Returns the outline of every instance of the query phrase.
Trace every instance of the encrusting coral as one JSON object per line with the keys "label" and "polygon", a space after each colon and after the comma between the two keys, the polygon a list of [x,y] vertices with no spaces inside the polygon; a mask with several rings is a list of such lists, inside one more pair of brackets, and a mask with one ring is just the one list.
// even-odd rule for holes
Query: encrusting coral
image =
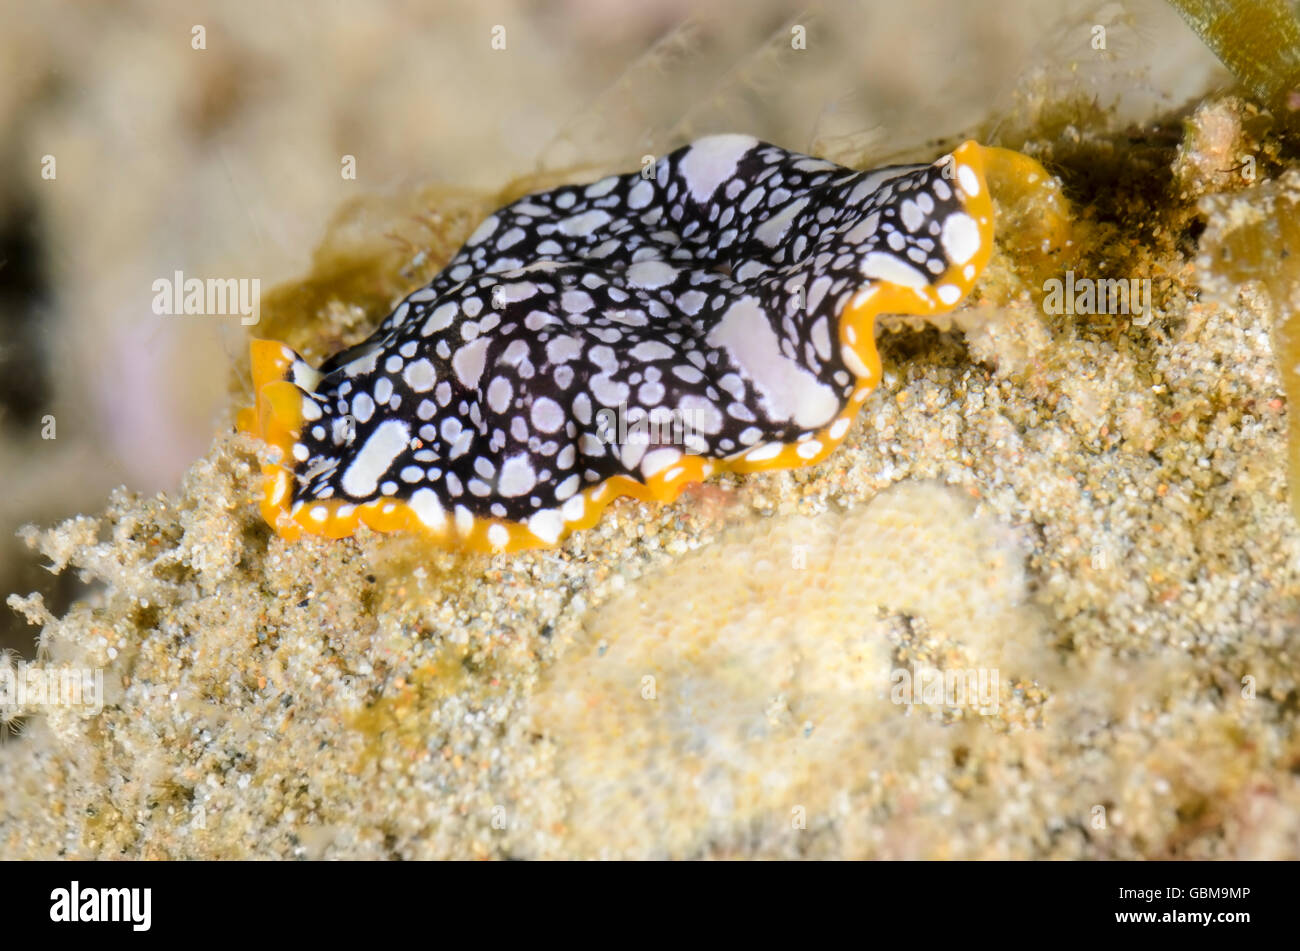
{"label": "encrusting coral", "polygon": [[[1244,284],[1254,284],[1264,289],[1272,314],[1274,343],[1280,375],[1290,404],[1300,401],[1300,170],[1288,169],[1275,179],[1241,191],[1211,195],[1201,199],[1199,207],[1207,220],[1198,262],[1202,285],[1210,292],[1232,298]],[[1288,416],[1288,454],[1292,509],[1300,520],[1300,414],[1293,413]]]}
{"label": "encrusting coral", "polygon": [[[939,713],[975,719],[988,714],[1002,730],[1033,725],[1044,697],[1040,687],[1015,681],[1016,671],[1050,671],[1045,621],[1028,602],[1024,556],[1016,535],[988,517],[976,518],[971,498],[935,482],[898,483],[852,511],[780,516],[740,526],[707,547],[688,555],[587,615],[578,643],[546,675],[531,705],[533,730],[555,742],[557,772],[573,797],[566,821],[578,852],[609,857],[636,855],[657,838],[660,855],[692,854],[711,839],[724,843],[742,829],[788,847],[809,824],[823,828],[850,805],[864,760],[877,772],[903,768],[918,746],[944,744]],[[921,670],[970,670],[983,691],[960,679],[961,693],[929,698],[912,678]]]}

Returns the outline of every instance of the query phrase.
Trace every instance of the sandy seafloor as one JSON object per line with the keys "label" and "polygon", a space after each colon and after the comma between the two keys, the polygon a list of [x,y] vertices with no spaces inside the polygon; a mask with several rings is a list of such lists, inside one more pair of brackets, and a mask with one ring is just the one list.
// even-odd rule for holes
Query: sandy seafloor
{"label": "sandy seafloor", "polygon": [[[885,377],[840,449],[823,465],[791,472],[714,479],[664,508],[623,500],[556,550],[488,557],[455,554],[363,531],[355,540],[281,542],[255,511],[257,444],[228,430],[191,467],[180,490],[147,497],[119,491],[102,511],[25,534],[43,562],[91,581],[91,594],[55,618],[38,595],[9,599],[32,623],[47,662],[104,669],[109,702],[96,718],[55,710],[22,718],[22,734],[0,745],[0,856],[113,858],[762,857],[983,858],[1292,858],[1300,856],[1299,532],[1287,502],[1285,404],[1271,346],[1272,303],[1252,285],[1209,294],[1197,258],[1203,194],[1247,189],[1227,158],[1251,150],[1274,175],[1287,163],[1235,99],[1213,98],[1142,127],[1093,136],[1073,124],[1047,123],[1014,141],[1060,174],[1078,217],[1076,270],[1095,276],[1151,277],[1156,313],[1147,320],[1044,313],[1037,257],[1005,244],[951,326],[881,333]],[[890,702],[890,671],[918,664],[999,671],[998,709]],[[317,358],[379,317],[332,302],[304,316],[272,305],[267,324]],[[439,221],[452,248],[473,224],[473,205]],[[306,286],[315,296],[347,252],[322,256]],[[335,248],[356,238],[349,218],[331,232]],[[411,271],[383,279],[410,289]]]}

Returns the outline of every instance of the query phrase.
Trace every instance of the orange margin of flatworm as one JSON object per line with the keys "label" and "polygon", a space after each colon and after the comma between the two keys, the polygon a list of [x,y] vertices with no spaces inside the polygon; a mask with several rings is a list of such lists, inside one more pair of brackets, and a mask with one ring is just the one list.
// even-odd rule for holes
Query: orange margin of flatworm
{"label": "orange margin of flatworm", "polygon": [[[994,241],[994,213],[986,173],[1022,192],[1040,186],[1054,188],[1053,181],[1038,162],[1020,153],[967,141],[950,154],[953,181],[964,166],[974,173],[979,191],[968,195],[963,209],[977,222],[980,244],[971,259],[949,270],[922,289],[881,282],[857,292],[839,316],[839,342],[845,363],[857,374],[858,384],[842,412],[822,430],[794,444],[763,443],[720,460],[687,454],[645,482],[626,476],[615,476],[574,496],[561,508],[568,511],[556,538],[541,537],[526,524],[495,518],[476,518],[460,524],[447,512],[439,525],[428,526],[404,500],[383,498],[359,505],[336,499],[304,504],[291,512],[293,475],[279,460],[288,460],[302,425],[302,394],[287,379],[294,356],[288,347],[274,341],[254,339],[250,347],[255,406],[239,411],[237,427],[269,443],[271,460],[262,465],[263,487],[260,509],[265,520],[286,540],[297,540],[303,532],[333,538],[350,537],[362,523],[379,532],[409,531],[421,533],[441,545],[481,552],[514,551],[553,546],[573,532],[596,524],[604,508],[620,496],[661,503],[674,501],[686,485],[725,471],[745,473],[813,465],[825,459],[843,440],[860,408],[881,379],[881,366],[874,340],[874,323],[879,314],[934,315],[952,310],[970,291],[991,257]],[[1056,195],[1051,207],[1061,215],[1048,229],[1063,235],[1069,225],[1063,199]],[[951,286],[958,292],[945,304],[939,290]]]}

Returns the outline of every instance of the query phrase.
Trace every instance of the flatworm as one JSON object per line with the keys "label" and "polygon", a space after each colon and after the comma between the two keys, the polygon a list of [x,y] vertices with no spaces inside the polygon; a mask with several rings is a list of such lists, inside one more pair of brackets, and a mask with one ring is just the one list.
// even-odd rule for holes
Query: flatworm
{"label": "flatworm", "polygon": [[570,532],[589,527],[616,496],[670,502],[685,485],[721,471],[743,472],[817,464],[836,448],[882,374],[873,336],[876,315],[946,313],[970,291],[993,251],[993,209],[985,177],[986,162],[1011,160],[1022,180],[1048,179],[1041,166],[1024,156],[968,142],[933,163],[855,171],[739,134],[701,139],[660,159],[650,170],[529,195],[490,215],[433,281],[406,297],[366,341],[312,368],[285,345],[261,339],[251,343],[255,406],[240,413],[240,427],[272,445],[260,509],[281,535],[348,536],[362,523],[381,531],[408,529],[477,551],[508,551],[556,544]]}

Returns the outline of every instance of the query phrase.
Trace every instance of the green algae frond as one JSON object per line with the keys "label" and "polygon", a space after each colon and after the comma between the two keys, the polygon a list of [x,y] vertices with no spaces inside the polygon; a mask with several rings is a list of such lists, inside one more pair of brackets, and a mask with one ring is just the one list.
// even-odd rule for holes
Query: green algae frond
{"label": "green algae frond", "polygon": [[1300,126],[1300,23],[1293,5],[1287,0],[1170,0],[1171,4],[1219,59],[1254,96],[1272,109],[1293,128]]}

